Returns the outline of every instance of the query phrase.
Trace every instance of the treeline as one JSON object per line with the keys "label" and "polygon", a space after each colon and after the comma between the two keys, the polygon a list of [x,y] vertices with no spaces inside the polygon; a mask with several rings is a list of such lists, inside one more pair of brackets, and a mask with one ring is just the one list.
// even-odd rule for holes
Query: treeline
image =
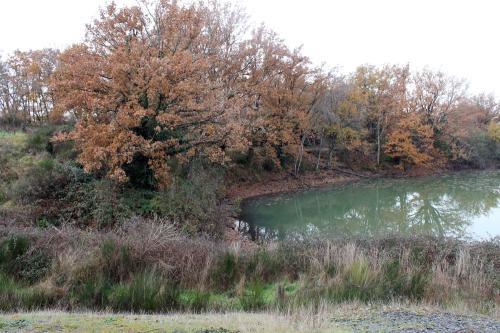
{"label": "treeline", "polygon": [[0,59],[0,126],[5,127],[13,128],[43,123],[47,122],[54,105],[53,96],[50,87],[50,78],[57,66],[59,51],[51,49],[45,49],[25,52],[17,51],[5,60]]}
{"label": "treeline", "polygon": [[102,10],[99,18],[88,26],[86,40],[60,53],[52,50],[18,52],[1,64],[0,116],[4,124],[34,123],[65,120],[74,123],[74,129],[56,134],[55,141],[70,140],[76,144],[79,161],[86,170],[121,181],[160,188],[171,183],[173,168],[201,159],[222,165],[240,164],[252,169],[273,171],[287,168],[298,175],[304,168],[319,169],[338,164],[375,170],[384,167],[396,167],[405,171],[414,166],[427,168],[458,167],[484,167],[497,164],[500,158],[499,103],[491,96],[469,94],[465,82],[438,72],[427,70],[412,72],[408,66],[361,66],[354,73],[342,75],[313,66],[300,49],[289,49],[277,35],[263,26],[247,34],[244,14],[228,5],[210,2],[185,5],[179,2],[164,0],[152,4],[120,8],[113,4]]}

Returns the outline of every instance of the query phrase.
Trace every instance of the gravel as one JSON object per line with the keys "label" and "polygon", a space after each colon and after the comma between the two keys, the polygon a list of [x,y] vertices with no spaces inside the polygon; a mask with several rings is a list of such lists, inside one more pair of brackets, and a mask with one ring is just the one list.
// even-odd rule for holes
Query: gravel
{"label": "gravel", "polygon": [[351,330],[354,332],[403,332],[407,333],[434,332],[453,332],[470,333],[474,332],[489,333],[500,333],[500,320],[478,316],[471,316],[459,315],[448,313],[418,313],[407,311],[385,311],[377,314],[369,313],[364,317],[361,316],[355,319],[334,319],[333,321],[336,326]]}

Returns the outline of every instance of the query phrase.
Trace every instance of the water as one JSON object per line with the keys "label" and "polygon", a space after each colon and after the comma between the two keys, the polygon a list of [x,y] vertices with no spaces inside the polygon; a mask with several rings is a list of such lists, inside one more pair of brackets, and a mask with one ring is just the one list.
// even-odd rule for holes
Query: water
{"label": "water", "polygon": [[252,199],[243,203],[241,219],[238,223],[240,230],[250,233],[253,239],[282,239],[289,236],[320,235],[333,238],[344,237],[378,237],[390,235],[414,235],[451,236],[466,239],[489,239],[500,236],[500,171],[460,173],[450,175],[408,179],[385,179],[364,181],[327,188]]}

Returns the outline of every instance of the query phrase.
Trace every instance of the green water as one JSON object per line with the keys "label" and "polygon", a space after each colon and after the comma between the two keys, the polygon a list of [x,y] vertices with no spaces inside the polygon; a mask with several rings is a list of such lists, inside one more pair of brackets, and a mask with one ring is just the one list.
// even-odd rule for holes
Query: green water
{"label": "green water", "polygon": [[460,173],[450,175],[408,179],[385,179],[365,181],[327,188],[252,199],[243,203],[241,221],[236,222],[241,231],[247,232],[255,239],[280,239],[290,236],[319,235],[330,237],[378,237],[390,235],[419,235],[450,236],[468,239],[489,239],[500,236],[500,171]]}

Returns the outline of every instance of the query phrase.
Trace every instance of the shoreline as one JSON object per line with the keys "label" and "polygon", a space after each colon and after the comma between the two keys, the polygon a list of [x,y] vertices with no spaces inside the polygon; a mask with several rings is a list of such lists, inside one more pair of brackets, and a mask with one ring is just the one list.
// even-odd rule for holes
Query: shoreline
{"label": "shoreline", "polygon": [[276,174],[264,177],[265,179],[257,181],[248,181],[241,183],[233,184],[229,187],[227,198],[232,201],[237,200],[246,200],[264,196],[281,194],[307,190],[311,189],[327,187],[333,185],[354,182],[364,179],[373,179],[380,178],[380,175],[364,176],[366,177],[347,176],[332,170],[324,170],[326,171],[312,172],[296,177],[291,174],[285,173]]}
{"label": "shoreline", "polygon": [[456,170],[450,169],[428,170],[418,170],[417,172],[399,173],[390,172],[370,173],[359,174],[359,176],[354,175],[346,175],[341,172],[330,170],[312,171],[297,177],[289,173],[282,172],[282,173],[266,175],[263,180],[253,181],[247,181],[240,183],[235,183],[230,185],[228,191],[227,199],[234,202],[236,200],[242,201],[267,196],[291,193],[308,190],[325,188],[334,185],[343,185],[365,180],[368,181],[378,179],[409,179],[425,177],[442,176],[462,173],[467,172],[483,172],[499,170],[499,168],[488,168],[484,169],[464,169]]}
{"label": "shoreline", "polygon": [[358,176],[350,175],[348,176],[338,171],[330,170],[313,171],[297,177],[289,173],[281,172],[283,173],[265,175],[261,180],[251,182],[249,181],[232,184],[229,188],[224,209],[223,217],[226,221],[226,230],[224,233],[224,240],[230,244],[237,243],[247,248],[259,248],[258,244],[236,229],[235,222],[241,218],[240,213],[235,214],[239,205],[245,201],[265,197],[331,187],[336,185],[340,186],[366,180],[367,181],[378,179],[408,179],[425,177],[442,176],[468,172],[483,172],[499,170],[498,168],[489,168],[485,169],[470,169],[452,170],[448,169],[432,170],[418,170],[417,172],[401,173],[393,173],[389,172],[377,173],[365,173]]}

